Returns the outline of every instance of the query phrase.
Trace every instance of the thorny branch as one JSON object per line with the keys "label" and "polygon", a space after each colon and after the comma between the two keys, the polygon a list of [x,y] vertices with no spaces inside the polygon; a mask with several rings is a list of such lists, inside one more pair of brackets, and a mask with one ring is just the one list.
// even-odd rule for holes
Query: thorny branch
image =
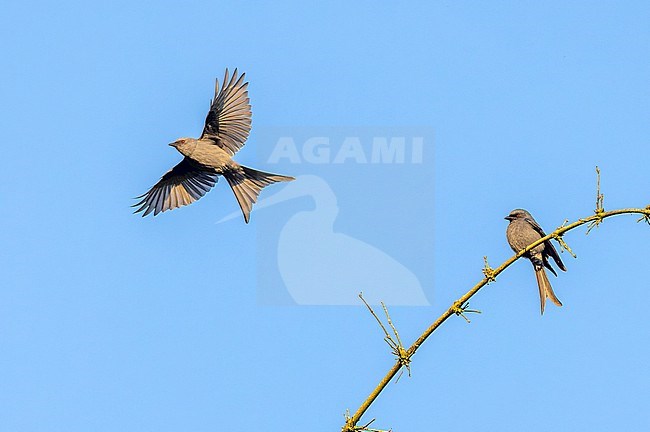
{"label": "thorny branch", "polygon": [[[644,208],[627,208],[609,211],[605,211],[603,205],[603,196],[600,191],[600,171],[597,166],[597,186],[596,207],[594,215],[581,219],[569,224],[567,220],[557,229],[518,252],[495,269],[491,268],[487,262],[487,257],[484,257],[483,279],[450,306],[436,321],[432,323],[412,345],[406,351],[402,346],[396,331],[393,327],[398,343],[393,340],[377,316],[360,294],[361,298],[379,323],[386,335],[385,339],[397,357],[396,362],[366,399],[351,417],[348,413],[345,417],[346,420],[341,432],[354,432],[371,430],[367,428],[373,420],[364,426],[358,426],[360,419],[387,385],[404,366],[408,367],[411,358],[428,337],[452,315],[459,315],[469,321],[463,314],[476,311],[467,309],[469,305],[469,299],[475,295],[479,290],[491,282],[495,281],[498,275],[529,251],[547,240],[554,239],[560,244],[561,248],[576,257],[572,251],[563,239],[565,233],[588,223],[587,233],[594,227],[600,225],[604,219],[614,216],[626,214],[638,214],[642,216],[637,222],[644,221],[650,225],[650,205]],[[388,317],[388,311],[382,303],[385,312]],[[392,327],[389,316],[388,321]],[[407,363],[403,364],[406,358]]]}

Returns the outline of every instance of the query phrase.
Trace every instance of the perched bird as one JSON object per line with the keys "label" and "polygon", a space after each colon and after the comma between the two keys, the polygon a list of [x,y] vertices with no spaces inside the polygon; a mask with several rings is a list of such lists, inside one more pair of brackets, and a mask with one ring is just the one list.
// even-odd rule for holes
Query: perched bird
{"label": "perched bird", "polygon": [[154,216],[161,212],[190,204],[205,195],[216,183],[220,175],[224,176],[232,189],[242,211],[246,223],[248,224],[252,207],[263,188],[273,183],[295,180],[291,177],[267,173],[243,166],[234,161],[232,157],[244,144],[249,135],[251,127],[251,109],[247,90],[248,82],[244,82],[245,73],[238,77],[237,68],[230,79],[227,68],[221,90],[217,79],[215,89],[215,95],[205,121],[203,132],[199,139],[189,138],[180,138],[169,145],[177,149],[185,158],[169,171],[147,192],[136,199],[143,199],[132,207],[138,207],[135,213],[144,212],[143,217],[153,212]]}
{"label": "perched bird", "polygon": [[[539,289],[541,308],[541,313],[544,313],[546,298],[550,298],[552,302],[558,306],[562,306],[562,304],[555,294],[547,277],[544,267],[548,268],[556,277],[557,274],[548,261],[549,256],[554,260],[557,265],[562,271],[567,271],[558,253],[550,241],[550,239],[530,250],[525,256],[533,263]],[[546,235],[543,230],[528,211],[521,209],[514,209],[505,219],[510,221],[506,231],[507,240],[513,251],[518,252]]]}

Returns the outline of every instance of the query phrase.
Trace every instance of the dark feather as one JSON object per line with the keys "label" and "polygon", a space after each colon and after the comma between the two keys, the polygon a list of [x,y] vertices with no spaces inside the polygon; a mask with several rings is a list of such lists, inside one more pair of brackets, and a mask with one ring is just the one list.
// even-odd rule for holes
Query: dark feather
{"label": "dark feather", "polygon": [[217,175],[208,171],[203,170],[191,163],[188,158],[184,158],[179,164],[163,175],[159,182],[154,185],[148,192],[136,198],[142,200],[131,207],[140,207],[133,213],[143,212],[143,217],[153,212],[154,216],[161,212],[173,209],[190,204],[205,195],[216,183],[218,179]]}
{"label": "dark feather", "polygon": [[[561,270],[566,271],[566,268],[553,244],[548,240],[544,242],[544,255],[552,258]],[[540,226],[534,219],[530,218],[524,218],[543,238],[547,235]],[[546,260],[545,266],[550,269],[551,267]],[[556,275],[555,271],[552,272]]]}
{"label": "dark feather", "polygon": [[200,139],[210,139],[232,156],[243,146],[249,135],[251,128],[251,109],[247,90],[248,82],[244,82],[245,73],[238,77],[237,68],[229,80],[229,73],[226,68],[223,84],[220,90],[218,79],[215,86],[215,95],[205,122],[205,126]]}

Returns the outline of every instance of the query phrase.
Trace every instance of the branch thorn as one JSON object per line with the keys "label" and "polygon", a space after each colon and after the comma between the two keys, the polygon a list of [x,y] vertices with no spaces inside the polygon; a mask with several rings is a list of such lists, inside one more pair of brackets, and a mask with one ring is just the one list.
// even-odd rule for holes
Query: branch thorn
{"label": "branch thorn", "polygon": [[[565,249],[573,258],[577,258],[577,256],[571,249],[565,241],[563,237],[563,234],[554,234],[554,239],[559,243],[560,247],[560,252],[563,252]],[[563,223],[556,231],[558,231],[566,226],[566,224],[569,222],[566,218]]]}
{"label": "branch thorn", "polygon": [[482,272],[486,279],[488,284],[495,281],[496,279],[495,273],[494,269],[490,267],[488,261],[487,256],[484,256],[484,267],[482,270]]}
{"label": "branch thorn", "polygon": [[465,316],[465,313],[476,313],[480,314],[481,312],[482,311],[472,309],[468,309],[469,307],[469,302],[464,303],[466,304],[461,303],[461,301],[457,301],[453,304],[452,308],[452,312],[458,316],[460,316],[464,318],[468,324],[472,322]]}
{"label": "branch thorn", "polygon": [[368,428],[376,419],[374,418],[366,424],[362,426],[351,425],[352,418],[350,417],[349,410],[346,410],[345,416],[346,422],[345,426],[342,428],[342,432],[390,432],[393,430],[388,430],[388,431],[380,429]]}
{"label": "branch thorn", "polygon": [[643,214],[642,217],[637,220],[637,223],[643,221],[645,221],[649,226],[650,224],[650,205],[649,205],[644,209],[649,211],[648,212],[648,213]]}

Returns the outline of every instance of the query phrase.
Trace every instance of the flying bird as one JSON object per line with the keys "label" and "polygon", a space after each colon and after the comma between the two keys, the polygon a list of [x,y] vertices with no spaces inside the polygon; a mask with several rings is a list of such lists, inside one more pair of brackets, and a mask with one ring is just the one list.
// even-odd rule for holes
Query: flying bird
{"label": "flying bird", "polygon": [[[541,305],[541,314],[543,315],[545,307],[546,299],[550,298],[552,302],[558,306],[562,306],[562,304],[555,294],[547,277],[544,267],[548,268],[556,277],[558,275],[549,263],[548,258],[551,257],[562,271],[567,271],[558,253],[550,241],[550,239],[530,250],[525,256],[530,260],[534,267],[535,272],[538,285]],[[507,240],[513,251],[518,252],[546,235],[543,230],[528,211],[521,209],[514,209],[505,219],[510,221],[506,231]]]}
{"label": "flying bird", "polygon": [[239,76],[236,68],[231,78],[227,68],[221,89],[217,78],[215,88],[215,94],[205,121],[203,132],[199,139],[189,138],[180,138],[169,144],[184,156],[183,160],[169,171],[146,193],[138,197],[141,201],[132,206],[138,208],[134,213],[143,212],[142,216],[153,215],[190,204],[203,196],[217,183],[219,176],[223,176],[231,187],[242,211],[245,222],[249,222],[252,206],[256,201],[262,189],[270,184],[295,180],[292,177],[267,173],[240,165],[231,158],[246,143],[251,127],[251,109],[247,90],[248,82],[244,82],[244,72]]}

